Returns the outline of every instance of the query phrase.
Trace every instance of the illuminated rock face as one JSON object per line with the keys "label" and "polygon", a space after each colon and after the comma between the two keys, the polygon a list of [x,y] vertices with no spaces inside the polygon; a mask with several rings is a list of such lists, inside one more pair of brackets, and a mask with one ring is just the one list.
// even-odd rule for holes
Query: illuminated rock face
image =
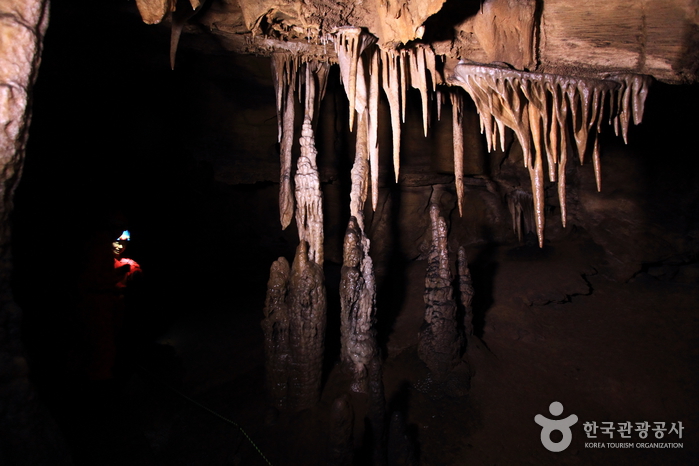
{"label": "illuminated rock face", "polygon": [[13,205],[12,198],[22,170],[31,112],[28,104],[40,62],[42,43],[48,22],[48,1],[34,1],[10,0],[0,3],[0,123],[0,235],[0,375],[0,461],[9,464],[67,464],[69,460],[66,452],[62,450],[58,431],[38,403],[34,389],[28,380],[28,368],[20,338],[20,328],[22,312],[14,302],[10,288],[10,231],[9,220]]}
{"label": "illuminated rock face", "polygon": [[[183,4],[174,14],[180,18],[188,12],[186,7],[202,10],[187,22],[217,35],[225,47],[238,53],[253,53],[267,56],[276,51],[286,51],[309,57],[335,56],[330,37],[339,27],[361,28],[376,37],[380,47],[392,48],[421,40],[449,59],[469,59],[479,63],[507,63],[517,69],[559,74],[591,75],[618,72],[646,74],[666,82],[684,82],[697,80],[696,56],[693,45],[697,41],[699,19],[693,0],[671,0],[659,2],[628,1],[624,0],[581,2],[565,0],[467,0],[459,2],[445,2],[441,0],[404,0],[393,2],[374,0],[360,2],[313,0],[306,1],[240,0],[234,2],[211,0],[208,8],[202,8],[202,1],[192,0],[190,5]],[[173,0],[139,0],[137,4],[144,21],[149,24],[158,23],[174,9]]]}
{"label": "illuminated rock face", "polygon": [[270,270],[270,275],[267,287],[267,296],[265,301],[264,316],[262,323],[263,332],[265,336],[266,384],[268,403],[275,408],[284,409],[287,405],[288,377],[288,362],[290,358],[289,335],[289,311],[286,302],[290,270],[288,262],[283,256],[273,263]]}
{"label": "illuminated rock face", "polygon": [[459,364],[464,343],[463,337],[457,322],[457,307],[454,299],[453,278],[450,269],[449,256],[447,246],[447,229],[444,218],[440,216],[439,209],[434,203],[430,208],[430,216],[432,224],[432,245],[429,252],[424,294],[425,308],[424,322],[420,331],[418,346],[418,354],[421,360],[426,364],[436,381],[443,381],[451,370]]}
{"label": "illuminated rock face", "polygon": [[269,403],[275,408],[297,411],[313,407],[319,401],[324,350],[326,319],[326,301],[324,280],[322,268],[308,258],[307,245],[302,241],[299,245],[291,270],[287,261],[282,258],[272,264],[268,286],[264,318],[262,325],[265,334],[266,380]]}
{"label": "illuminated rock face", "polygon": [[370,363],[379,356],[376,337],[375,323],[376,319],[375,286],[373,271],[373,264],[367,250],[368,240],[359,228],[356,219],[352,217],[347,228],[344,247],[344,263],[341,271],[340,294],[342,308],[341,313],[341,355],[343,363],[353,379],[352,390],[356,392],[369,393],[369,387]]}

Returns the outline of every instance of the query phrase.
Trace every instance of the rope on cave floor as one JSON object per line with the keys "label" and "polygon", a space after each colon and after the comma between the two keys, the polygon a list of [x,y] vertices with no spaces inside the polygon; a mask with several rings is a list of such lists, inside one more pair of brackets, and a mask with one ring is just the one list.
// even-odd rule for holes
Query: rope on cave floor
{"label": "rope on cave floor", "polygon": [[176,394],[200,408],[206,411],[224,421],[236,427],[243,435],[268,465],[272,466],[272,464],[266,457],[245,430],[236,422],[220,414],[188,396],[170,385],[166,382],[159,378],[151,371],[142,366],[137,364],[136,366],[142,371],[158,382],[163,385]]}

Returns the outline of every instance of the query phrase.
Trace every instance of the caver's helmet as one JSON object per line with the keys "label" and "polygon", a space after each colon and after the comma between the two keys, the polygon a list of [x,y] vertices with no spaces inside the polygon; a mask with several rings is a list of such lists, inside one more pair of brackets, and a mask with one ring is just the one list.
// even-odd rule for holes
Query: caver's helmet
{"label": "caver's helmet", "polygon": [[115,256],[119,256],[123,253],[126,248],[126,246],[130,240],[130,233],[128,230],[124,230],[117,240],[112,243],[113,249]]}

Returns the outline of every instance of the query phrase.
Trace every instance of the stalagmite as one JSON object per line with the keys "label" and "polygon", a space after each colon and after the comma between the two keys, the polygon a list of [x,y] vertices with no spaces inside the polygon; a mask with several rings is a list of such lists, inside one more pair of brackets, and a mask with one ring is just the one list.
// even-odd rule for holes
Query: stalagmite
{"label": "stalagmite", "polygon": [[307,257],[307,247],[305,242],[301,241],[297,249],[290,275],[287,304],[289,312],[289,325],[290,367],[288,404],[291,409],[297,411],[314,406],[319,399],[320,393],[326,322],[326,298],[323,271],[322,267]]}
{"label": "stalagmite", "polygon": [[294,91],[296,84],[296,74],[298,66],[298,59],[287,54],[274,54],[272,58],[272,73],[276,94],[280,148],[280,187],[279,198],[280,220],[283,230],[289,225],[294,215],[294,193],[291,184],[292,149],[295,111],[294,110]]}
{"label": "stalagmite", "polygon": [[298,246],[293,265],[290,270],[287,260],[281,258],[273,263],[270,272],[262,326],[265,338],[266,374],[266,386],[269,403],[273,408],[297,411],[311,407],[319,400],[326,320],[326,300],[322,267],[307,258],[307,244],[302,241]]}
{"label": "stalagmite", "polygon": [[468,263],[466,253],[464,247],[460,247],[458,252],[457,267],[460,300],[464,310],[463,321],[465,338],[467,338],[473,334],[473,312],[472,303],[474,292],[470,271],[468,267]]}
{"label": "stalagmite", "polygon": [[269,405],[279,409],[286,409],[289,371],[288,365],[290,356],[289,337],[289,316],[286,302],[290,272],[289,264],[285,258],[281,257],[272,264],[267,289],[262,325],[265,341],[266,379],[266,388]]}
{"label": "stalagmite", "polygon": [[401,133],[400,118],[401,99],[400,94],[401,90],[399,78],[399,63],[400,57],[398,53],[391,49],[385,49],[381,48],[382,86],[388,101],[391,118],[392,141],[393,147],[393,162],[395,179],[398,183],[400,164],[400,137]]}
{"label": "stalagmite", "polygon": [[463,338],[458,329],[456,318],[456,304],[453,297],[452,278],[447,247],[447,229],[445,219],[440,216],[438,207],[432,203],[430,207],[430,215],[432,227],[432,245],[429,253],[424,295],[425,307],[425,317],[419,334],[418,347],[418,354],[420,358],[428,367],[435,381],[439,382],[443,381],[452,369],[459,363],[463,344]]}
{"label": "stalagmite", "polygon": [[364,393],[368,392],[369,363],[378,356],[378,349],[376,341],[375,320],[375,285],[372,260],[368,253],[368,240],[360,228],[355,217],[351,217],[348,226],[344,242],[343,265],[341,271],[340,291],[341,307],[341,358],[345,368],[351,374],[353,379],[351,387],[352,391]]}
{"label": "stalagmite", "polygon": [[353,462],[353,453],[354,447],[353,443],[354,413],[349,399],[346,395],[341,397],[336,398],[332,405],[330,414],[331,420],[331,425],[329,431],[329,440],[328,465],[333,466],[351,466]]}
{"label": "stalagmite", "polygon": [[455,67],[452,82],[461,86],[472,96],[480,115],[482,132],[485,133],[489,150],[495,149],[499,132],[501,146],[504,145],[504,126],[511,128],[515,133],[524,153],[524,164],[530,171],[537,232],[540,246],[543,246],[544,218],[544,176],[543,155],[547,158],[549,181],[559,181],[558,191],[563,226],[566,220],[565,167],[567,160],[569,126],[575,139],[579,160],[583,164],[589,137],[589,131],[595,129],[595,147],[593,154],[596,176],[599,180],[599,149],[596,134],[600,131],[607,98],[610,103],[609,112],[617,133],[620,126],[625,142],[631,113],[636,124],[640,123],[650,78],[638,75],[619,75],[602,79],[580,78],[525,72],[491,66],[461,63]]}
{"label": "stalagmite", "polygon": [[453,149],[455,182],[458,202],[459,215],[463,217],[463,197],[464,193],[463,174],[463,100],[461,95],[454,91],[449,93],[452,106]]}

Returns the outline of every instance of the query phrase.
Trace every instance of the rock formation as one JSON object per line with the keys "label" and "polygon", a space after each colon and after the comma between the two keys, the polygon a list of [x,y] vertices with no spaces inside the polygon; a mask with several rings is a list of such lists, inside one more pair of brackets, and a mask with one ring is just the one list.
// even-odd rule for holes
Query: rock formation
{"label": "rock formation", "polygon": [[368,416],[371,429],[373,444],[373,464],[377,466],[381,466],[386,464],[387,451],[386,448],[387,429],[386,416],[386,405],[382,365],[380,357],[375,357],[370,361],[368,369],[369,375],[369,393]]}
{"label": "rock formation", "polygon": [[33,465],[68,464],[70,460],[55,425],[38,401],[35,391],[28,378],[29,370],[20,337],[22,311],[14,301],[10,287],[10,276],[12,269],[10,251],[10,217],[13,207],[13,196],[22,172],[31,113],[29,105],[40,62],[44,36],[48,23],[48,1],[35,0],[31,1],[11,0],[0,3],[0,120],[2,124],[0,134],[0,464]]}
{"label": "rock formation", "polygon": [[464,248],[460,247],[458,252],[457,269],[460,301],[463,307],[463,327],[466,340],[473,335],[473,315],[472,300],[475,293],[468,264],[466,253]]}
{"label": "rock formation", "polygon": [[463,337],[459,330],[457,320],[457,307],[453,296],[452,277],[447,246],[447,227],[444,218],[440,216],[438,205],[432,204],[430,208],[430,215],[432,227],[432,244],[429,252],[424,294],[425,308],[425,317],[419,334],[418,347],[418,354],[420,358],[428,367],[435,381],[439,382],[443,381],[452,369],[459,363],[463,346]]}
{"label": "rock formation", "polygon": [[566,165],[569,148],[568,133],[573,133],[580,163],[584,162],[590,130],[594,135],[593,163],[599,191],[601,187],[599,148],[596,134],[601,131],[602,123],[607,118],[619,134],[619,128],[626,142],[631,115],[635,124],[641,123],[650,80],[647,76],[635,75],[614,76],[603,79],[580,78],[518,71],[497,67],[461,63],[455,67],[453,82],[463,87],[473,98],[481,118],[481,131],[485,133],[489,151],[496,148],[499,138],[501,149],[505,148],[505,125],[513,130],[524,152],[524,165],[530,172],[537,234],[540,246],[544,244],[544,155],[547,163],[549,181],[558,183],[562,225],[566,225]]}
{"label": "rock formation", "polygon": [[352,376],[353,381],[351,387],[352,391],[364,393],[369,392],[369,366],[372,360],[378,358],[378,350],[376,341],[375,318],[375,287],[372,261],[362,246],[363,234],[358,225],[355,217],[351,217],[345,237],[343,261],[340,286],[341,310],[341,358],[346,369]]}
{"label": "rock formation", "polygon": [[288,307],[286,303],[290,272],[289,264],[285,258],[281,257],[271,265],[262,324],[265,342],[266,389],[270,406],[280,409],[286,409],[288,385],[288,366],[291,355],[291,350],[289,346],[289,327],[290,323]]}
{"label": "rock formation", "polygon": [[316,162],[317,150],[316,152],[311,121],[308,117],[304,120],[300,141],[301,152],[295,177],[296,211],[296,220],[300,241],[306,241],[309,246],[308,255],[311,260],[322,266],[324,256],[323,251],[323,241],[324,237],[323,226],[323,200]]}
{"label": "rock formation", "polygon": [[265,334],[266,380],[269,402],[273,407],[298,411],[314,406],[320,397],[326,321],[326,301],[324,279],[321,267],[308,258],[306,242],[299,243],[291,271],[284,257],[274,262],[271,268],[262,326]]}
{"label": "rock formation", "polygon": [[296,411],[314,406],[320,395],[326,322],[326,299],[323,270],[319,265],[308,258],[306,243],[300,242],[291,270],[287,305],[289,309],[289,332],[290,354],[289,405]]}
{"label": "rock formation", "polygon": [[353,439],[354,417],[353,409],[348,396],[337,397],[333,403],[330,414],[329,441],[328,461],[327,464],[331,466],[351,466],[353,462],[353,452],[354,448]]}

